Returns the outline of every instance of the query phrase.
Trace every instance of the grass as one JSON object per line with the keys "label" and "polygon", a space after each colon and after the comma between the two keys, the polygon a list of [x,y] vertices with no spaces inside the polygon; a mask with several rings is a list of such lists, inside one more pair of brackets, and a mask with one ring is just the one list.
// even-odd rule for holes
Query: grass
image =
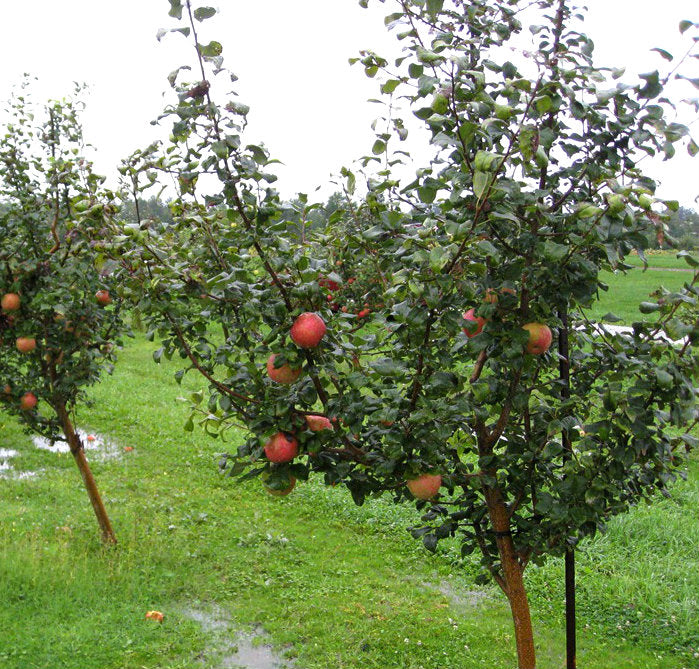
{"label": "grass", "polygon": [[[2,479],[0,542],[0,669],[44,667],[148,669],[213,666],[235,631],[261,623],[272,645],[306,669],[331,666],[431,668],[452,666],[508,668],[514,666],[514,642],[507,604],[499,591],[488,589],[484,600],[470,595],[478,565],[461,560],[454,545],[430,556],[404,530],[418,518],[411,506],[396,507],[383,498],[355,508],[345,491],[329,489],[313,482],[299,486],[289,498],[275,499],[262,492],[256,482],[240,484],[218,477],[215,466],[220,451],[234,447],[181,431],[187,408],[175,398],[199,384],[192,378],[184,390],[172,383],[173,366],[150,363],[150,345],[140,340],[125,350],[115,375],[93,390],[94,408],[83,411],[81,424],[136,450],[93,465],[120,542],[116,549],[103,549],[72,458],[36,450],[15,423],[0,415],[0,447],[21,451],[11,462],[18,471],[41,471],[34,479]],[[637,508],[612,522],[606,534],[584,544],[578,554],[579,661],[587,668],[678,669],[696,665],[699,528],[695,522],[699,472],[694,460],[687,480],[674,485],[673,498]],[[563,567],[557,559],[540,568],[530,566],[527,578],[539,647],[539,666],[546,669],[563,666]],[[634,306],[661,283],[675,291],[688,277],[680,272],[634,270],[627,275],[609,275],[610,290],[595,313],[615,312],[629,322],[640,318]],[[207,631],[186,612],[191,609],[222,611],[230,621],[231,631]],[[162,626],[143,619],[146,609],[161,609],[167,616]],[[653,255],[671,268],[685,263],[672,257]]]}
{"label": "grass", "polygon": [[[653,301],[652,294],[661,286],[672,292],[679,291],[685,283],[692,280],[694,274],[685,262],[677,258],[666,256],[652,256],[652,263],[662,262],[663,269],[649,269],[644,271],[638,257],[631,257],[629,264],[638,262],[640,267],[629,270],[628,274],[603,272],[600,278],[608,287],[608,291],[600,291],[600,300],[586,313],[590,319],[602,321],[607,314],[611,313],[620,318],[622,324],[630,324],[636,321],[656,319],[654,315],[642,314],[638,309],[638,304],[642,301]],[[689,271],[677,271],[677,269],[686,269]]]}
{"label": "grass", "polygon": [[[34,478],[0,481],[0,669],[68,668],[84,669],[217,667],[216,651],[225,636],[260,623],[274,647],[304,669],[392,667],[430,669],[459,666],[509,669],[515,665],[513,634],[506,600],[491,588],[478,603],[470,602],[476,564],[460,562],[448,547],[433,557],[404,531],[417,517],[414,508],[379,499],[357,509],[345,491],[308,482],[283,499],[269,497],[255,481],[240,484],[216,475],[217,454],[233,447],[181,429],[188,411],[176,398],[185,391],[171,382],[174,365],[150,363],[150,345],[139,339],[125,350],[114,375],[92,390],[93,408],[82,412],[79,424],[135,449],[112,460],[92,462],[120,542],[114,550],[100,546],[96,524],[71,458],[35,450],[15,423],[0,414],[0,446],[21,452],[12,461],[17,470],[43,470]],[[579,554],[580,665],[590,669],[679,669],[696,666],[699,529],[695,521],[699,474],[693,465],[688,481],[675,485],[675,498],[639,508],[613,522],[607,534],[585,544]],[[562,568],[558,560],[530,571],[528,579],[542,669],[557,669],[563,665]],[[209,631],[187,615],[187,609],[213,610],[215,606],[230,619],[231,631]],[[143,619],[147,609],[162,610],[166,617],[162,625]],[[441,586],[461,596],[461,603],[438,591]],[[191,378],[187,391],[199,384]]]}

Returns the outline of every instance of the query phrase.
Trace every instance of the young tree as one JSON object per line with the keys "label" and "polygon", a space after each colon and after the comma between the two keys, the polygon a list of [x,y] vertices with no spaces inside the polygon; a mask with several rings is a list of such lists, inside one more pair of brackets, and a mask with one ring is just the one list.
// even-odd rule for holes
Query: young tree
{"label": "young tree", "polygon": [[0,313],[0,406],[20,419],[29,431],[52,440],[64,437],[79,468],[105,542],[117,541],[75,428],[75,408],[86,401],[85,388],[98,381],[103,370],[110,370],[123,326],[114,281],[100,248],[116,211],[111,194],[102,189],[102,178],[93,174],[82,153],[84,149],[79,121],[80,103],[68,100],[52,102],[45,107],[41,122],[24,89],[11,100],[8,111],[10,119],[0,139],[0,294],[2,301]]}
{"label": "young tree", "polygon": [[[689,140],[686,128],[666,120],[665,76],[651,72],[635,84],[614,83],[621,73],[594,67],[591,41],[580,32],[576,10],[566,0],[481,0],[477,2],[401,0],[387,20],[405,44],[404,55],[395,65],[368,51],[360,59],[370,77],[383,72],[382,91],[392,99],[372,156],[385,159],[360,209],[349,207],[350,222],[340,245],[331,228],[290,232],[270,176],[268,151],[241,139],[248,109],[231,96],[217,103],[211,93],[225,79],[220,42],[199,39],[200,23],[214,15],[215,9],[169,0],[178,31],[194,38],[198,60],[196,80],[178,82],[183,67],[169,77],[179,99],[162,116],[173,121],[172,143],[137,153],[123,170],[138,190],[168,173],[179,176],[174,226],[133,225],[123,262],[152,331],[164,342],[154,357],[178,355],[187,362],[176,378],[195,368],[209,381],[209,392],[194,394],[193,416],[215,437],[237,424],[250,436],[224,464],[231,475],[261,476],[267,489],[284,495],[314,470],[329,484],[344,483],[358,505],[369,495],[390,491],[396,501],[415,497],[425,523],[412,531],[432,550],[443,537],[458,536],[464,555],[479,551],[485,579],[494,578],[511,604],[520,669],[535,668],[534,638],[523,576],[527,564],[561,554],[633,504],[668,488],[687,448],[697,444],[687,428],[697,424],[698,272],[679,294],[659,293],[657,302],[639,305],[650,316],[619,335],[588,319],[587,310],[598,299],[602,269],[625,269],[624,257],[647,246],[646,230],[663,224],[655,208],[674,204],[653,201],[654,184],[636,166],[640,154],[672,153],[675,143]],[[328,280],[342,286],[344,277],[335,270],[345,258],[381,278],[382,306],[364,317],[329,308]],[[400,185],[392,172],[402,153],[390,151],[393,140],[405,138],[407,123],[392,114],[401,98],[431,130],[435,156],[410,184]],[[531,20],[534,45],[522,46],[524,24]],[[515,65],[507,45],[529,56]],[[345,170],[349,191],[355,175]]]}

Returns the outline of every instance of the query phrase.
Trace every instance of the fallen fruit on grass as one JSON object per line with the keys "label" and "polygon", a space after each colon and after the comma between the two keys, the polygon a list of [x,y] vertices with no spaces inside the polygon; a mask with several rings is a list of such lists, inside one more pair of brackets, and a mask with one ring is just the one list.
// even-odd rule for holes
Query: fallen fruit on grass
{"label": "fallen fruit on grass", "polygon": [[4,312],[8,312],[15,311],[19,309],[21,302],[19,295],[15,293],[6,293],[0,301],[0,306]]}
{"label": "fallen fruit on grass", "polygon": [[24,337],[19,337],[16,341],[16,348],[22,353],[28,353],[33,351],[36,347],[36,341],[34,338]]}
{"label": "fallen fruit on grass", "polygon": [[423,500],[428,500],[433,498],[438,492],[442,482],[442,477],[438,474],[422,474],[416,478],[408,480],[406,484],[413,497]]}
{"label": "fallen fruit on grass", "polygon": [[164,616],[161,612],[155,610],[147,611],[147,612],[145,616],[146,619],[153,620],[158,622],[162,622],[164,618]]}
{"label": "fallen fruit on grass", "polygon": [[324,320],[317,314],[313,312],[305,312],[297,317],[290,330],[290,334],[293,341],[299,346],[303,348],[314,348],[319,344],[325,334],[327,329]]}
{"label": "fallen fruit on grass", "polygon": [[130,446],[126,446],[123,448],[124,452],[130,452],[134,450],[134,447]]}
{"label": "fallen fruit on grass", "polygon": [[331,422],[328,418],[324,416],[314,415],[306,415],[305,419],[308,429],[314,432],[322,431],[326,429],[333,430],[333,426]]}
{"label": "fallen fruit on grass", "polygon": [[295,382],[299,377],[302,371],[301,367],[294,368],[288,364],[284,364],[278,367],[275,367],[276,354],[271,354],[268,359],[266,365],[268,376],[274,381],[281,384],[290,384]]}
{"label": "fallen fruit on grass", "polygon": [[552,333],[547,325],[540,323],[532,322],[522,326],[529,334],[529,338],[525,348],[527,353],[535,355],[540,355],[546,352],[549,348],[552,342]]}
{"label": "fallen fruit on grass", "polygon": [[269,461],[275,463],[283,463],[291,461],[298,453],[298,442],[294,437],[283,432],[278,432],[271,437],[264,446],[264,452]]}
{"label": "fallen fruit on grass", "polygon": [[31,392],[27,392],[20,398],[20,408],[24,411],[29,411],[35,408],[38,402],[38,400],[35,394]]}
{"label": "fallen fruit on grass", "polygon": [[471,308],[463,314],[463,318],[468,322],[468,326],[462,329],[468,338],[471,338],[479,334],[482,330],[487,321],[485,318],[475,315],[475,309]]}

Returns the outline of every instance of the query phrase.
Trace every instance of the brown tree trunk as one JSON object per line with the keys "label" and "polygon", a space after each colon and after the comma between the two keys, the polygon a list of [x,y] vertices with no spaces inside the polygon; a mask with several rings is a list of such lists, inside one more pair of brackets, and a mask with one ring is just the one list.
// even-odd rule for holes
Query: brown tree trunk
{"label": "brown tree trunk", "polygon": [[89,465],[85,456],[83,444],[70,419],[65,404],[61,403],[55,407],[71,452],[80,471],[86,489],[102,532],[102,538],[105,543],[113,544],[117,543],[111,524]]}
{"label": "brown tree trunk", "polygon": [[499,490],[491,488],[486,491],[486,500],[492,525],[494,530],[502,567],[503,578],[498,582],[509,600],[515,631],[515,636],[518,659],[518,669],[536,669],[536,660],[532,625],[527,595],[524,585],[523,575],[524,569],[515,551],[513,542],[510,532],[510,527],[507,509]]}

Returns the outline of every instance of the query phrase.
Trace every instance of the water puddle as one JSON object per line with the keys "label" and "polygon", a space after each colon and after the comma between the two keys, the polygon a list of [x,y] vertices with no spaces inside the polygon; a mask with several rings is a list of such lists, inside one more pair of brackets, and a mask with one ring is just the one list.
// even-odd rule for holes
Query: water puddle
{"label": "water puddle", "polygon": [[294,665],[293,661],[285,660],[268,645],[264,643],[265,635],[264,630],[259,626],[246,630],[236,629],[225,612],[216,606],[205,609],[197,608],[188,608],[182,612],[185,616],[199,623],[204,631],[211,634],[215,640],[215,644],[209,655],[202,658],[208,665],[217,669],[291,669]]}
{"label": "water puddle", "polygon": [[[121,453],[121,449],[118,445],[101,435],[83,430],[77,429],[78,433],[84,446],[86,454],[94,456],[102,460],[117,458]],[[16,471],[11,460],[21,454],[16,450],[1,448],[0,453],[0,478],[27,479],[36,477],[41,471]],[[33,444],[36,448],[56,454],[69,454],[70,450],[68,443],[62,440],[51,441],[43,437],[36,436],[31,439]],[[128,447],[123,450],[134,450]]]}
{"label": "water puddle", "polygon": [[[87,432],[81,429],[76,430],[82,442],[86,454],[92,451],[102,459],[110,459],[119,456],[119,447],[105,437],[95,433]],[[70,448],[67,442],[62,440],[51,441],[43,437],[36,436],[32,440],[36,448],[54,453],[66,454],[70,452]]]}

